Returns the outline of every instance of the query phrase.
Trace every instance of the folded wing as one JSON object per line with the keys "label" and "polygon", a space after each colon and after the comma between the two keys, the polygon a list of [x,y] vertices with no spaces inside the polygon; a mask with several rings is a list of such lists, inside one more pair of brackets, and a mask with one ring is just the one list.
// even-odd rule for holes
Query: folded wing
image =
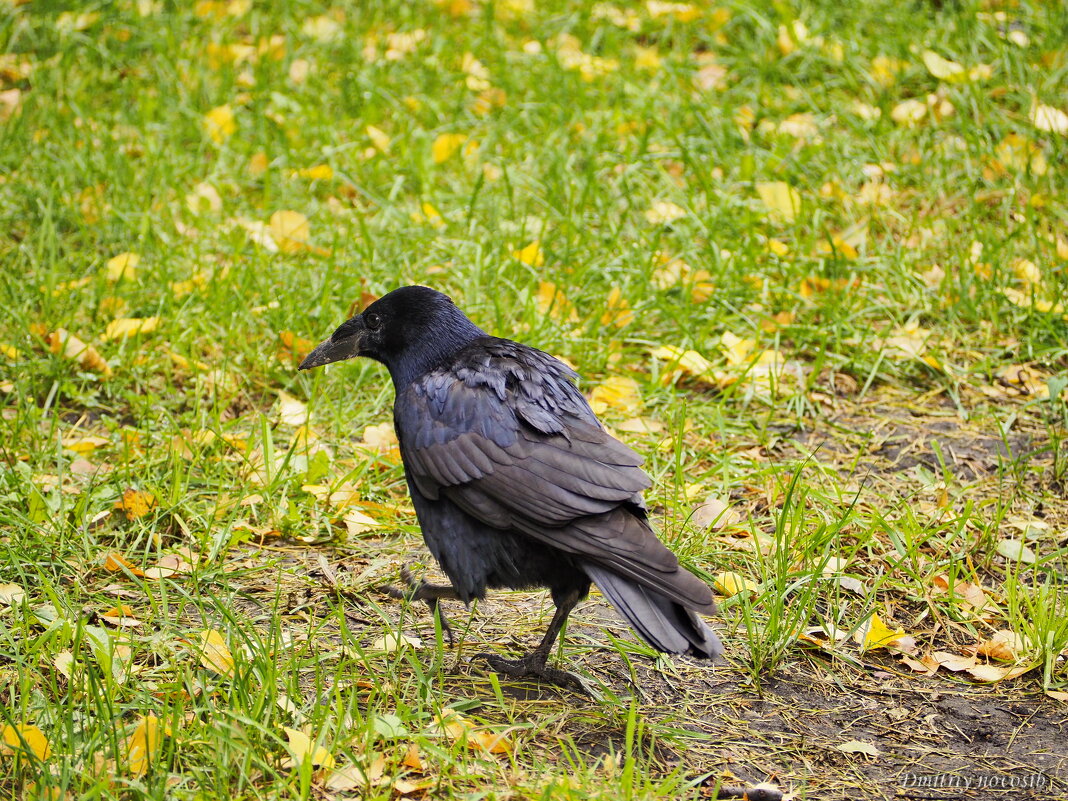
{"label": "folded wing", "polygon": [[572,381],[573,372],[545,353],[504,340],[485,338],[468,347],[449,365],[408,386],[397,398],[395,417],[407,474],[426,498],[445,497],[487,526],[518,531],[653,590],[691,609],[710,613],[714,608],[709,587],[679,565],[677,559],[657,538],[647,522],[639,493],[650,485],[638,455],[604,431]]}

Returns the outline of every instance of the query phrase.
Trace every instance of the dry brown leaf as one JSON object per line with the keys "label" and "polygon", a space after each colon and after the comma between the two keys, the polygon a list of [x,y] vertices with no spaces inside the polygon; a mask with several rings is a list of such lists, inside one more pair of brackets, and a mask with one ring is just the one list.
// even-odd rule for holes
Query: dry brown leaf
{"label": "dry brown leaf", "polygon": [[873,744],[861,741],[851,740],[840,744],[834,747],[845,753],[862,753],[872,757],[877,757],[881,753]]}
{"label": "dry brown leaf", "polygon": [[934,588],[940,593],[949,593],[950,591],[976,610],[982,610],[990,600],[986,595],[982,587],[973,583],[959,580],[951,586],[947,575],[938,575],[932,581]]}
{"label": "dry brown leaf", "polygon": [[349,509],[343,517],[343,521],[350,536],[356,536],[372,529],[379,528],[380,524],[373,518],[357,509]]}
{"label": "dry brown leaf", "polygon": [[136,619],[134,612],[133,607],[127,604],[122,604],[109,609],[99,615],[100,619],[113,625],[120,627],[138,627],[142,625],[142,621]]}
{"label": "dry brown leaf", "polygon": [[1019,635],[1012,631],[1003,629],[996,632],[989,638],[981,641],[975,648],[975,652],[1001,661],[1014,662],[1027,651],[1027,644]]}
{"label": "dry brown leaf", "polygon": [[189,574],[193,572],[193,566],[179,555],[168,554],[161,557],[156,566],[148,568],[144,571],[144,577],[153,580],[165,578],[180,574]]}
{"label": "dry brown leaf", "polygon": [[939,665],[938,661],[928,654],[918,659],[916,659],[906,654],[901,655],[902,662],[915,672],[924,673],[929,676],[933,676],[937,672]]}
{"label": "dry brown leaf", "polygon": [[974,679],[985,682],[996,682],[1018,677],[1028,672],[1036,666],[1032,665],[1012,666],[1004,666],[985,664],[979,664],[964,670]]}
{"label": "dry brown leaf", "polygon": [[714,496],[709,496],[701,505],[697,506],[689,518],[690,525],[698,529],[707,529],[718,530],[736,524],[740,518],[725,502]]}
{"label": "dry brown leaf", "polygon": [[334,792],[344,792],[360,788],[382,785],[386,763],[384,756],[380,753],[375,755],[366,771],[358,766],[354,765],[343,766],[332,772],[327,778],[324,784],[327,789]]}
{"label": "dry brown leaf", "polygon": [[393,653],[406,648],[418,649],[422,648],[422,642],[420,638],[402,634],[398,635],[391,632],[387,632],[374,640],[369,646],[370,650],[388,653]]}
{"label": "dry brown leaf", "polygon": [[431,778],[425,778],[418,781],[414,781],[407,779],[399,778],[394,781],[393,786],[394,791],[401,795],[408,795],[419,792],[423,792],[434,786],[438,780]]}
{"label": "dry brown leaf", "polygon": [[937,651],[930,655],[933,660],[937,662],[939,666],[953,672],[965,671],[975,667],[978,663],[975,656],[964,656],[944,651]]}
{"label": "dry brown leaf", "polygon": [[278,356],[280,360],[298,364],[305,358],[315,346],[315,342],[300,337],[291,331],[286,330],[279,333],[279,338],[282,347],[279,349]]}
{"label": "dry brown leaf", "polygon": [[410,743],[402,761],[402,765],[409,768],[414,771],[419,772],[424,772],[424,767],[418,746],[414,743]]}

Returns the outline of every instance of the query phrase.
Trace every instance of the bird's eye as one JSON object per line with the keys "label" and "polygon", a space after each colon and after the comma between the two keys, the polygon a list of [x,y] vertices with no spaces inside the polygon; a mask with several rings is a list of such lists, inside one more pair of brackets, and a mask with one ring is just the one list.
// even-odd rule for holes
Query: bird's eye
{"label": "bird's eye", "polygon": [[377,330],[381,325],[381,318],[378,314],[372,313],[367,315],[366,315],[364,320],[366,327],[372,330]]}

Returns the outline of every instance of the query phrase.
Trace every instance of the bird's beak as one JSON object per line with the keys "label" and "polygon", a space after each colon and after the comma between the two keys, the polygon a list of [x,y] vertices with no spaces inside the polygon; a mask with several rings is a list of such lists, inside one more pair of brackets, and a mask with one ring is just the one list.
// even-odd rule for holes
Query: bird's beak
{"label": "bird's beak", "polygon": [[366,330],[361,327],[349,334],[338,337],[338,333],[321,343],[305,357],[299,366],[298,370],[307,370],[335,362],[354,358],[360,355],[361,346]]}

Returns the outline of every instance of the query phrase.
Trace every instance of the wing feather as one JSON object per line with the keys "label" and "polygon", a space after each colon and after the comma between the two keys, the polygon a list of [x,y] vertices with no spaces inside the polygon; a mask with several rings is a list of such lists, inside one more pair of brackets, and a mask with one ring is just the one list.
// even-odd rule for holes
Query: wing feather
{"label": "wing feather", "polygon": [[572,381],[573,372],[545,353],[507,341],[488,338],[471,345],[451,363],[410,384],[396,397],[395,420],[407,474],[420,492],[429,498],[446,497],[467,513],[490,527],[515,530],[639,582],[692,609],[711,610],[712,595],[706,584],[679,567],[676,556],[657,539],[641,508],[640,493],[650,485],[636,453],[604,431]]}

